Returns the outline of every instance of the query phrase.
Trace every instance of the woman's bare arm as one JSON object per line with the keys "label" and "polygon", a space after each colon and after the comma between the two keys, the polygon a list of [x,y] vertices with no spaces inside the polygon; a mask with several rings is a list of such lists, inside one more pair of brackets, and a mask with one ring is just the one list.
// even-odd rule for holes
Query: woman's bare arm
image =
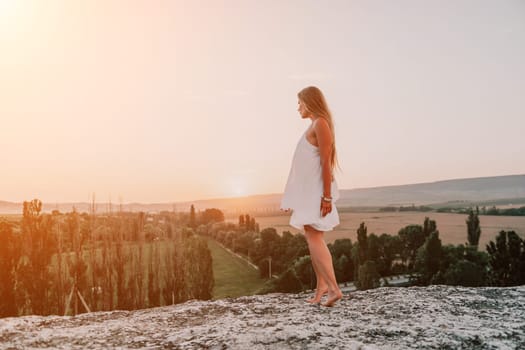
{"label": "woman's bare arm", "polygon": [[[323,196],[331,198],[331,193],[332,171],[330,162],[333,145],[332,133],[326,120],[322,118],[317,118],[314,122],[313,126],[317,139],[319,150],[322,174],[323,188]],[[331,205],[324,206],[321,200],[321,211],[323,217],[331,211]]]}

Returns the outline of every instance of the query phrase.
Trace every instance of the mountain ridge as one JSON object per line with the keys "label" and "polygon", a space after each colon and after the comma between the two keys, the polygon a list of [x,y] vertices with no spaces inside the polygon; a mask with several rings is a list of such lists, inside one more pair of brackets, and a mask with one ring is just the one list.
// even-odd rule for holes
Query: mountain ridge
{"label": "mountain ridge", "polygon": [[[441,180],[437,181],[412,184],[348,189],[341,189],[337,207],[345,207],[419,205],[455,201],[482,201],[502,199],[525,198],[525,174]],[[121,205],[124,211],[189,211],[190,204],[194,204],[198,210],[215,207],[228,212],[239,212],[253,210],[262,212],[267,211],[278,211],[282,193],[273,193],[271,194],[259,194],[243,197],[204,199],[189,201],[150,203],[133,202]],[[49,203],[44,202],[43,207],[44,212],[50,212],[55,209],[62,211],[71,211],[74,207],[81,212],[88,212],[91,204],[86,202]],[[22,210],[22,203],[0,201],[0,213],[9,214],[20,214]],[[110,203],[98,203],[96,212],[110,212]],[[119,210],[119,204],[111,204],[111,211]]]}

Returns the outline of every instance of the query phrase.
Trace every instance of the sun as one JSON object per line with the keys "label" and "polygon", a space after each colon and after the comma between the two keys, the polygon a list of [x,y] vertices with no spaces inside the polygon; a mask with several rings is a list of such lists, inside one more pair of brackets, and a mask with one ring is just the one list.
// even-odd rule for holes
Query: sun
{"label": "sun", "polygon": [[246,194],[246,182],[243,178],[236,176],[234,176],[228,180],[228,193],[233,197],[238,197],[245,196]]}
{"label": "sun", "polygon": [[237,197],[242,196],[245,194],[244,190],[240,187],[234,187],[232,191],[233,195]]}
{"label": "sun", "polygon": [[230,193],[231,191],[232,196],[238,197],[246,195],[245,194],[245,188],[241,182],[237,181],[231,184],[231,188]]}

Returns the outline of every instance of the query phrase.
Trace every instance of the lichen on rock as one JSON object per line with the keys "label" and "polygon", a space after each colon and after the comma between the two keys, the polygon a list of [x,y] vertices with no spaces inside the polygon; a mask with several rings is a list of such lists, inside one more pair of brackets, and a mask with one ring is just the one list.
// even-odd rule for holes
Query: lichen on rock
{"label": "lichen on rock", "polygon": [[525,348],[525,286],[504,288],[472,288],[441,286],[424,287],[388,287],[365,291],[352,292],[331,308],[306,304],[307,294],[269,294],[211,301],[192,301],[177,305],[134,311],[97,312],[75,316],[29,316],[0,319],[0,347],[10,349],[24,348],[89,349],[126,348],[170,349],[411,349],[463,348],[468,349],[514,349]]}

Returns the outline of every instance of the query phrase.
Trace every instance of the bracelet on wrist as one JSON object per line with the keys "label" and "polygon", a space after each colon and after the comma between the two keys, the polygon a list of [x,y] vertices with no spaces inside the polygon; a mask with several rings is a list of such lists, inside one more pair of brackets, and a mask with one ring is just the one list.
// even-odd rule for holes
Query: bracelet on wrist
{"label": "bracelet on wrist", "polygon": [[331,204],[332,200],[332,197],[330,197],[322,196],[321,199],[326,202],[330,202]]}

